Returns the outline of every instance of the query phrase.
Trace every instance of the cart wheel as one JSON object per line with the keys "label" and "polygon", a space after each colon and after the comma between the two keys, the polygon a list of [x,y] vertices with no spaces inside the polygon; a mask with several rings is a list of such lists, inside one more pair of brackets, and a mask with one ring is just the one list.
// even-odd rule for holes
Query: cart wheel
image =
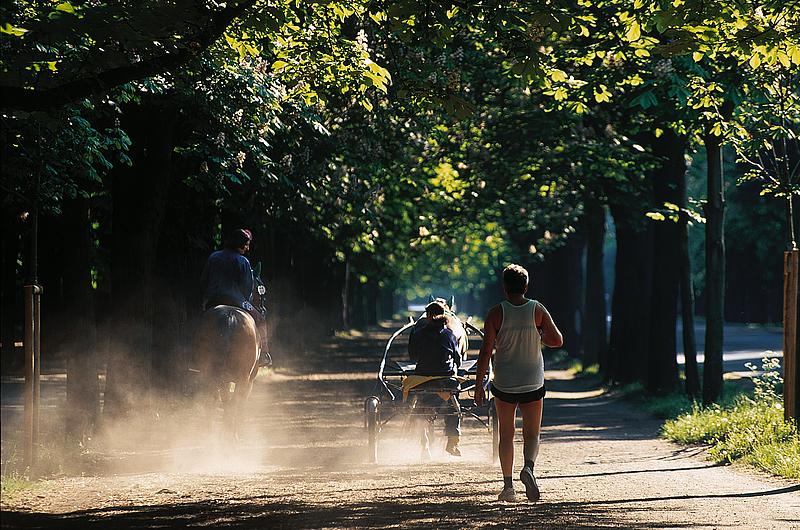
{"label": "cart wheel", "polygon": [[492,437],[492,460],[494,464],[499,460],[499,423],[494,398],[490,398],[488,405],[488,410],[490,429]]}
{"label": "cart wheel", "polygon": [[368,449],[367,458],[368,462],[373,463],[377,462],[377,439],[379,428],[379,407],[380,399],[374,396],[365,399],[364,411],[365,415],[365,426],[367,431],[368,445]]}

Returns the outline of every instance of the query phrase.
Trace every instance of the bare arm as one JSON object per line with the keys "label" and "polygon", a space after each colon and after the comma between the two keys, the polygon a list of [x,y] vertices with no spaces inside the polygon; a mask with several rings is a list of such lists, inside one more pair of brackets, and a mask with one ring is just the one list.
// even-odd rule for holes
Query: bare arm
{"label": "bare arm", "polygon": [[563,338],[561,333],[555,324],[551,316],[547,310],[542,304],[537,302],[535,318],[537,327],[541,329],[542,335],[542,343],[546,346],[553,348],[560,348],[563,344]]}
{"label": "bare arm", "polygon": [[497,334],[502,322],[502,311],[500,306],[494,306],[489,312],[484,324],[484,333],[483,340],[477,361],[476,376],[475,401],[478,406],[483,405],[484,397],[483,383],[487,373],[491,357],[494,350]]}

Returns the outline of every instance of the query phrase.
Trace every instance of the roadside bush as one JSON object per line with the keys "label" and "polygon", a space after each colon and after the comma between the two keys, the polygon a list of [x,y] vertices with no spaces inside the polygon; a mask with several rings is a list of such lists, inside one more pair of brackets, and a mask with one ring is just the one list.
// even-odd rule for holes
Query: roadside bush
{"label": "roadside bush", "polygon": [[763,364],[763,374],[753,379],[754,389],[752,396],[739,395],[729,406],[714,405],[705,409],[694,403],[692,410],[666,422],[663,427],[663,436],[680,443],[704,443],[710,445],[709,456],[717,462],[732,462],[740,459],[775,474],[790,478],[800,478],[800,436],[795,422],[785,422],[783,416],[783,402],[778,390],[781,384],[777,359],[764,359]]}

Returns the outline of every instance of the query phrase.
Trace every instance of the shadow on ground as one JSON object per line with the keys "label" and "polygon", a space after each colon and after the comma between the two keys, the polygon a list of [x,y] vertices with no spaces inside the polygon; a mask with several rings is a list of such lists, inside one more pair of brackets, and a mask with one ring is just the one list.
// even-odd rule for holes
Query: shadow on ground
{"label": "shadow on ground", "polygon": [[[325,505],[287,502],[278,495],[233,499],[223,502],[204,501],[179,504],[171,503],[152,506],[120,506],[55,515],[38,513],[2,512],[3,528],[52,528],[87,529],[98,528],[147,529],[169,527],[205,526],[239,529],[268,528],[386,528],[391,527],[414,528],[462,528],[469,527],[492,528],[521,527],[546,529],[567,528],[583,529],[626,528],[641,528],[637,523],[622,524],[619,512],[631,513],[632,509],[623,504],[641,500],[611,501],[600,504],[572,503],[504,504],[439,491],[416,493],[390,500]],[[647,528],[691,528],[705,525],[650,520]],[[623,506],[608,506],[615,501]],[[633,508],[643,512],[647,508]]]}

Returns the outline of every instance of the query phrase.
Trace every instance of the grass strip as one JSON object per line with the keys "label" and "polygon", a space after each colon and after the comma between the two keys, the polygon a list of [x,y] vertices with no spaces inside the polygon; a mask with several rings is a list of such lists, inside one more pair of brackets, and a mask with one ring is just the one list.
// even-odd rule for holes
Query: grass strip
{"label": "grass strip", "polygon": [[782,394],[782,384],[777,359],[765,359],[760,369],[748,364],[757,375],[752,379],[753,387],[749,388],[736,381],[724,381],[723,398],[721,403],[705,407],[682,393],[673,393],[665,395],[648,395],[641,384],[624,385],[615,389],[614,394],[632,402],[664,421],[662,428],[662,437],[683,444],[708,444],[708,457],[717,462],[744,462],[776,475],[791,479],[800,479],[800,435],[796,421],[785,421]]}
{"label": "grass strip", "polygon": [[731,406],[715,405],[703,408],[695,403],[691,410],[665,422],[661,431],[666,438],[684,444],[709,444],[708,457],[717,462],[732,462],[740,460],[777,475],[793,479],[800,479],[800,434],[795,423],[784,421],[782,403],[778,400],[760,401],[748,396],[740,396]]}
{"label": "grass strip", "polygon": [[15,474],[11,474],[7,475],[3,475],[0,481],[0,498],[5,499],[9,496],[17,492],[27,490],[33,487],[34,483],[24,476]]}

